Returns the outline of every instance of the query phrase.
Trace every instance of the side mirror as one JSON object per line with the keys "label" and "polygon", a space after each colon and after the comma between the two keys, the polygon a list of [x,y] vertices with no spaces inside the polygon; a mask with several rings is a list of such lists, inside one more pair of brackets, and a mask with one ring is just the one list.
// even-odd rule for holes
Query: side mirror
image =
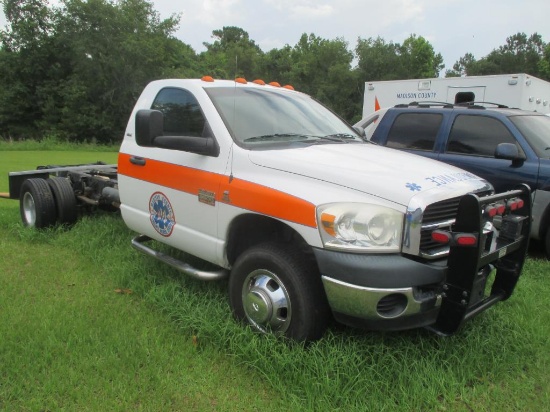
{"label": "side mirror", "polygon": [[140,110],[136,113],[135,124],[135,134],[136,142],[139,146],[150,147],[155,146],[154,141],[155,138],[163,135],[164,119],[162,112],[155,110]]}
{"label": "side mirror", "polygon": [[160,136],[155,139],[155,146],[160,148],[183,151],[194,153],[207,156],[216,157],[219,155],[220,149],[216,140],[212,137],[177,136]]}
{"label": "side mirror", "polygon": [[503,159],[512,161],[514,165],[520,164],[522,162],[526,159],[524,155],[520,153],[518,148],[515,144],[511,143],[501,143],[496,146],[494,157],[498,159]]}

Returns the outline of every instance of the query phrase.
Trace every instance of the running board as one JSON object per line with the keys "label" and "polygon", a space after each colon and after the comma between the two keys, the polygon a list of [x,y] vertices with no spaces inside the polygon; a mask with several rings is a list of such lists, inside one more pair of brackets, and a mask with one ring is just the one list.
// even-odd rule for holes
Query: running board
{"label": "running board", "polygon": [[153,249],[143,244],[153,239],[145,235],[138,235],[131,242],[133,247],[143,254],[153,257],[158,260],[169,265],[170,266],[187,275],[196,279],[207,281],[219,280],[228,277],[229,273],[227,269],[222,269],[215,271],[203,271],[195,268],[186,263],[164,253]]}

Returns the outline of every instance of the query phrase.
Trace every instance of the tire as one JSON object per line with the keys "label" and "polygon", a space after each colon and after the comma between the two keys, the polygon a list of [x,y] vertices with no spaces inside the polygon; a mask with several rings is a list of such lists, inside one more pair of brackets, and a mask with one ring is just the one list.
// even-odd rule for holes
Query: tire
{"label": "tire", "polygon": [[77,219],[77,202],[71,184],[67,179],[59,177],[52,177],[46,180],[52,192],[56,206],[57,216],[57,223],[64,225],[71,225],[75,223]]}
{"label": "tire", "polygon": [[308,342],[321,338],[326,329],[330,314],[320,276],[316,269],[316,265],[309,260],[297,248],[274,242],[269,242],[247,249],[236,261],[230,274],[229,287],[230,303],[234,316],[239,320],[249,323],[257,332],[281,335],[294,340]]}
{"label": "tire", "polygon": [[49,227],[55,225],[57,218],[55,201],[50,187],[45,179],[33,178],[25,181],[21,187],[20,198],[20,212],[23,224],[28,227],[43,228]]}

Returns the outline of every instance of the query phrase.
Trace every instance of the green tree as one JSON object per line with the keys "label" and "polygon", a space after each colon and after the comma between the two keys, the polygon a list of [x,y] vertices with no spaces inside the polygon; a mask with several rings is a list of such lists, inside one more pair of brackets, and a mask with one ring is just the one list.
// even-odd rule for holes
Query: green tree
{"label": "green tree", "polygon": [[537,33],[528,36],[524,33],[519,33],[509,36],[506,40],[506,44],[495,49],[486,56],[477,61],[470,52],[458,60],[451,71],[447,71],[446,76],[467,75],[471,76],[476,75],[508,74],[513,73],[527,73],[539,77],[550,79],[550,77],[546,77],[543,61],[544,62],[546,45],[541,36]]}
{"label": "green tree", "polygon": [[417,78],[428,78],[437,77],[444,66],[442,57],[440,53],[436,54],[431,44],[421,36],[412,34],[402,44],[390,42],[388,43],[381,38],[358,39],[356,50],[358,61],[357,69],[361,77],[367,81],[393,80]]}
{"label": "green tree", "polygon": [[539,72],[542,78],[546,80],[550,81],[550,44],[547,44],[544,50],[542,58],[539,63]]}
{"label": "green tree", "polygon": [[206,73],[215,77],[229,79],[240,77],[250,79],[256,76],[261,69],[261,61],[263,53],[259,46],[254,41],[249,38],[249,34],[241,28],[232,26],[227,26],[219,30],[214,30],[212,33],[213,43],[203,43],[207,50],[200,54],[200,62]]}
{"label": "green tree", "polygon": [[291,66],[287,77],[281,77],[281,81],[291,84],[297,89],[313,96],[328,106],[349,122],[360,114],[361,90],[357,78],[351,68],[354,55],[348,48],[347,42],[340,37],[330,41],[311,34],[303,34],[298,43],[291,49],[290,56]]}
{"label": "green tree", "polygon": [[3,0],[9,28],[1,34],[3,52],[0,57],[0,133],[16,137],[52,133],[67,139],[82,140],[113,141],[121,138],[131,108],[145,84],[152,80],[169,75],[196,75],[197,57],[191,48],[173,37],[180,19],[176,14],[162,21],[150,2],[146,0],[63,0],[59,7],[48,9],[46,1],[34,0],[29,1]]}
{"label": "green tree", "polygon": [[413,34],[405,40],[399,50],[399,66],[402,70],[402,74],[401,78],[431,78],[438,77],[440,72],[444,67],[442,55],[434,52],[433,46],[421,36]]}
{"label": "green tree", "polygon": [[357,70],[362,78],[366,81],[395,80],[400,79],[399,66],[399,53],[400,45],[392,42],[387,43],[383,38],[377,37],[376,39],[372,38],[365,39],[359,38],[355,50],[358,59]]}
{"label": "green tree", "polygon": [[280,49],[273,49],[266,53],[264,55],[261,62],[261,66],[259,76],[261,78],[267,82],[274,81],[280,82],[285,81],[290,81],[293,64],[292,55],[292,47],[288,44]]}
{"label": "green tree", "polygon": [[23,137],[32,138],[37,135],[36,120],[41,114],[40,102],[37,96],[41,85],[46,80],[56,58],[55,52],[51,47],[52,41],[53,13],[47,6],[47,0],[1,0],[8,24],[6,29],[0,30],[0,43],[2,51],[0,55],[0,135],[12,137]]}

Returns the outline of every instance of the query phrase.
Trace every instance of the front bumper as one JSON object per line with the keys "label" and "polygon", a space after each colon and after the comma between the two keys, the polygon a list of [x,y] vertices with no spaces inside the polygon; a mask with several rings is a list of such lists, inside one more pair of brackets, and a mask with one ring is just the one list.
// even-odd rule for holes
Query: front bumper
{"label": "front bumper", "polygon": [[334,316],[339,322],[353,326],[379,330],[399,330],[427,326],[435,322],[442,299],[442,285],[446,276],[447,269],[445,265],[433,263],[428,264],[420,263],[399,255],[360,255],[316,249],[314,251],[320,270],[325,291]]}
{"label": "front bumper", "polygon": [[[384,254],[355,254],[319,249],[314,250],[327,298],[336,319],[345,324],[380,330],[399,330],[428,326],[438,334],[449,335],[457,331],[464,322],[498,302],[510,298],[521,273],[527,250],[531,215],[530,192],[527,186],[517,190],[481,198],[473,194],[464,196],[460,201],[455,222],[449,231],[437,231],[448,236],[449,248],[448,258],[438,263],[404,255]],[[496,205],[504,205],[499,230],[486,218]],[[490,275],[496,267],[496,272],[491,288],[486,287]],[[519,197],[526,205],[517,209],[513,206]]]}

